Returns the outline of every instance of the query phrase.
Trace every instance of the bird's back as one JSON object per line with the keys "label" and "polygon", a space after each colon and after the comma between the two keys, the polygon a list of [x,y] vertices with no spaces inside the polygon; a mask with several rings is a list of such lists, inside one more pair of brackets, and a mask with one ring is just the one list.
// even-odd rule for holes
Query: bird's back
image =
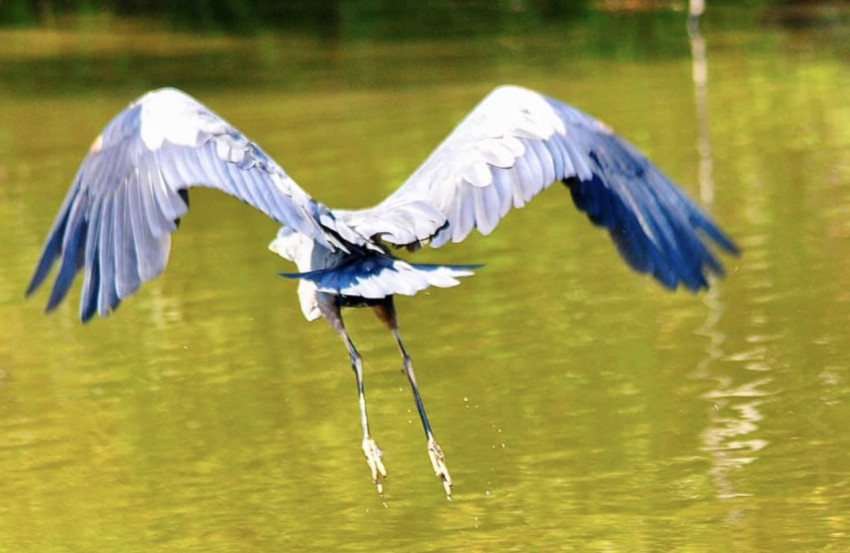
{"label": "bird's back", "polygon": [[337,296],[340,305],[348,307],[367,306],[378,300],[398,294],[411,296],[432,286],[445,288],[459,285],[457,278],[472,275],[472,271],[481,266],[473,265],[444,265],[412,264],[393,256],[385,247],[371,241],[368,246],[343,241],[343,247],[332,251],[288,227],[282,227],[269,246],[270,250],[295,263],[299,273],[282,273],[283,277],[300,279],[298,293],[302,312],[307,320],[316,320],[320,315],[317,296],[319,292]]}

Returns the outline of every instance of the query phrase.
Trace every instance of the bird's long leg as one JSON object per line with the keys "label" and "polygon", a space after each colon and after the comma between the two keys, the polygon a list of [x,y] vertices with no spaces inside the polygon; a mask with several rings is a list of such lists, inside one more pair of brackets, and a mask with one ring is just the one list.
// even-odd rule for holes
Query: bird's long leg
{"label": "bird's long leg", "polygon": [[371,473],[372,478],[379,494],[383,496],[383,479],[388,475],[382,461],[383,453],[371,436],[368,418],[364,383],[362,358],[356,349],[345,328],[341,314],[341,310],[334,296],[319,294],[319,307],[323,316],[342,339],[346,346],[350,355],[351,365],[356,378],[360,411],[361,424],[363,433],[362,449],[366,457]]}
{"label": "bird's long leg", "polygon": [[385,323],[395,338],[403,360],[403,370],[410,384],[426,437],[429,457],[436,475],[441,479],[448,499],[451,499],[452,480],[445,462],[445,457],[434,436],[418,386],[413,367],[412,361],[403,343],[398,323],[393,300],[391,296],[381,303],[375,306],[374,309],[379,318]]}

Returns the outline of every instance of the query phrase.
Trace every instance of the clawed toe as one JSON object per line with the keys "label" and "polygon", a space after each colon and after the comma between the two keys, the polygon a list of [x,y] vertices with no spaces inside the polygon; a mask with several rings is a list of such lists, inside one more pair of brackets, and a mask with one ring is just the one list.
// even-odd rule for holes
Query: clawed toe
{"label": "clawed toe", "polygon": [[371,473],[372,478],[377,488],[379,495],[383,495],[383,480],[388,475],[382,461],[383,453],[372,438],[363,438],[362,448],[367,460]]}
{"label": "clawed toe", "polygon": [[435,474],[441,479],[447,498],[451,501],[452,493],[452,480],[445,462],[445,457],[438,443],[431,437],[428,441],[428,452]]}

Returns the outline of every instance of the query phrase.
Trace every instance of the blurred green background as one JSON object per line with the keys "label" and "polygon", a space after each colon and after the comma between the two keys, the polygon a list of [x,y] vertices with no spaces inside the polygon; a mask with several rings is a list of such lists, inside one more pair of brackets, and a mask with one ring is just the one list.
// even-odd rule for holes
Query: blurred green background
{"label": "blurred green background", "polygon": [[[170,3],[0,2],[0,384],[0,552],[140,551],[579,551],[750,552],[850,551],[850,293],[850,29],[847,2],[709,2],[697,35],[688,36],[686,2],[638,0],[582,2],[408,2]],[[193,192],[192,208],[175,235],[169,268],[104,321],[77,322],[78,289],[52,316],[42,314],[47,291],[22,298],[47,232],[87,147],[113,115],[150,88],[175,85],[191,93],[261,144],[310,194],[334,207],[374,204],[399,185],[482,96],[501,83],[524,84],[601,117],[644,151],[715,217],[744,250],[742,258],[724,258],[729,275],[700,296],[669,292],[625,267],[606,234],[591,226],[559,185],[507,217],[491,236],[416,254],[415,261],[487,264],[458,288],[397,299],[401,323],[429,412],[456,483],[454,502],[448,503],[430,469],[419,423],[391,336],[368,311],[347,313],[348,325],[364,357],[372,426],[390,472],[385,501],[377,498],[361,453],[356,391],[344,347],[323,322],[304,322],[292,283],[276,275],[293,267],[265,250],[277,225],[239,202],[208,191]]]}

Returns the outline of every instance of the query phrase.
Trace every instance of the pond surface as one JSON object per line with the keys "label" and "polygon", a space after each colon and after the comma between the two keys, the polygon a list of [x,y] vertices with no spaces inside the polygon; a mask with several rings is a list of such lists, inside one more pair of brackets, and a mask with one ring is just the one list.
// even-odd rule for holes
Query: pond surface
{"label": "pond surface", "polygon": [[[704,26],[708,55],[708,87],[696,90],[683,14],[666,14],[659,28],[647,14],[613,16],[603,29],[581,24],[535,33],[441,42],[320,42],[295,38],[200,38],[116,26],[75,31],[1,31],[0,78],[0,507],[0,551],[555,551],[838,551],[850,549],[850,163],[850,49],[846,28],[828,26],[787,30],[734,10],[709,17]],[[460,287],[397,300],[402,325],[433,423],[455,480],[455,501],[447,502],[430,468],[419,423],[392,338],[370,312],[348,312],[348,326],[364,357],[373,430],[390,473],[383,502],[376,494],[362,457],[355,387],[345,350],[325,323],[302,320],[293,283],[275,275],[293,268],[265,249],[277,226],[243,204],[213,192],[200,191],[174,239],[170,267],[107,319],[81,325],[77,316],[78,289],[51,317],[42,314],[46,291],[25,302],[22,296],[55,213],[90,142],[113,115],[146,89],[169,84],[185,88],[261,144],[316,198],[339,208],[370,205],[393,190],[486,92],[505,81],[533,87],[597,115],[639,146],[709,209],[745,251],[741,258],[725,258],[729,275],[705,294],[671,293],[626,268],[607,238],[575,210],[560,186],[508,217],[492,236],[416,255],[419,261],[487,264]]]}

